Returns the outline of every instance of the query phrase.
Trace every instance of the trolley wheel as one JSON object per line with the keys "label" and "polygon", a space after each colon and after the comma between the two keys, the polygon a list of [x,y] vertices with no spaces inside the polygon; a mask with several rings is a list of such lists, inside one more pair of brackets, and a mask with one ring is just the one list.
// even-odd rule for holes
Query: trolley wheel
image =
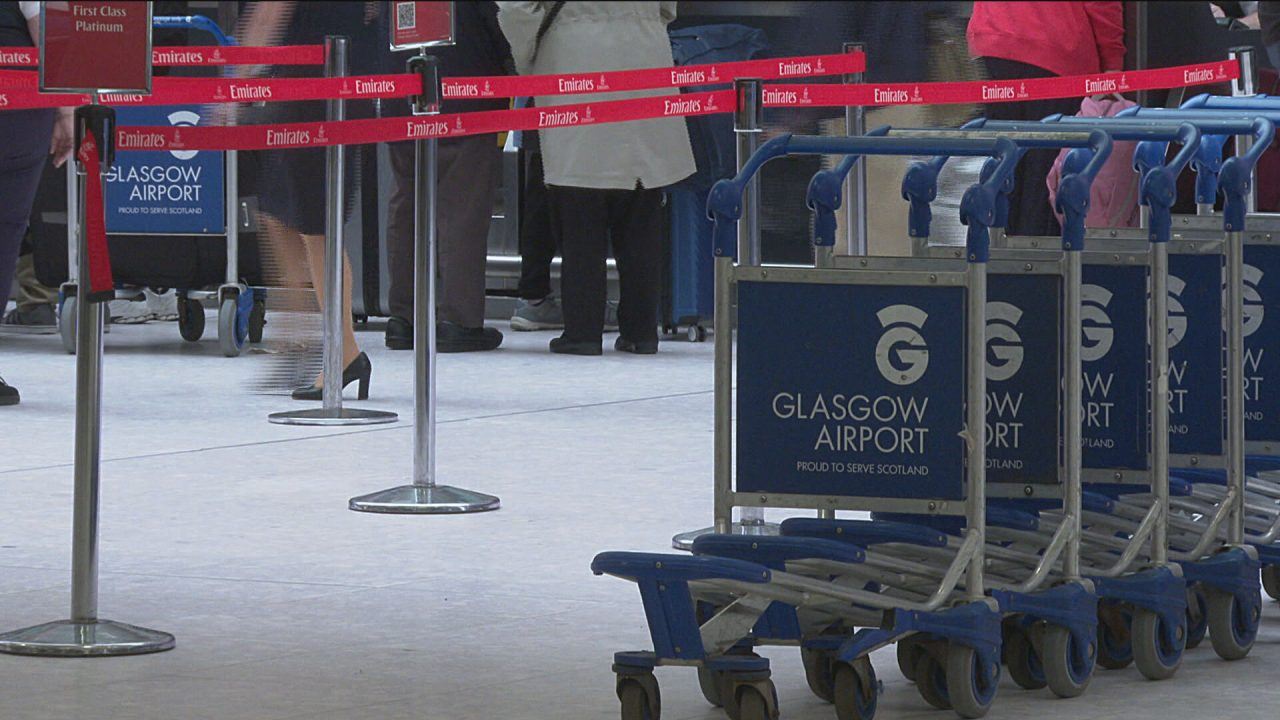
{"label": "trolley wheel", "polygon": [[621,706],[621,720],[660,720],[660,697],[656,681],[648,683],[653,689],[654,696],[650,697],[643,684],[636,680],[630,679],[620,682],[617,692]]}
{"label": "trolley wheel", "polygon": [[1199,583],[1193,583],[1187,587],[1187,634],[1186,649],[1193,649],[1200,645],[1209,630],[1208,612],[1209,608],[1204,587]]}
{"label": "trolley wheel", "polygon": [[205,318],[203,306],[199,301],[192,301],[182,295],[180,290],[177,299],[178,323],[181,336],[184,340],[191,342],[199,341],[203,335],[205,327]]}
{"label": "trolley wheel", "polygon": [[1185,622],[1175,627],[1170,627],[1153,611],[1143,608],[1137,608],[1134,613],[1132,627],[1132,644],[1134,661],[1139,671],[1147,678],[1153,680],[1167,679],[1173,675],[1179,667],[1185,647],[1186,633]]}
{"label": "trolley wheel", "polygon": [[936,709],[946,710],[952,707],[947,684],[946,671],[942,664],[927,650],[921,647],[913,675],[918,691],[924,700]]}
{"label": "trolley wheel", "polygon": [[1132,634],[1132,615],[1127,611],[1115,606],[1100,608],[1097,630],[1098,664],[1107,669],[1122,669],[1133,663]]}
{"label": "trolley wheel", "polygon": [[1028,690],[1039,690],[1047,685],[1045,670],[1041,658],[1034,648],[1027,630],[1020,628],[1008,634],[1004,642],[1005,660],[1010,676],[1019,687]]}
{"label": "trolley wheel", "polygon": [[258,344],[262,342],[266,320],[266,301],[260,298],[255,298],[249,319],[248,332],[248,341],[253,344]]}
{"label": "trolley wheel", "polygon": [[903,639],[896,643],[896,654],[898,667],[903,676],[910,682],[916,682],[915,672],[919,664],[921,654],[927,654],[926,650],[916,641],[909,639]]}
{"label": "trolley wheel", "polygon": [[697,669],[699,687],[706,701],[716,707],[723,707],[723,695],[725,679],[723,671],[714,671],[700,665]]}
{"label": "trolley wheel", "polygon": [[947,650],[946,675],[947,692],[954,711],[963,718],[979,718],[986,715],[996,694],[1000,672],[999,663],[984,663],[974,648],[952,643]]}
{"label": "trolley wheel", "polygon": [[60,338],[65,351],[70,354],[76,354],[77,296],[68,296],[63,301],[60,308],[58,322]]}
{"label": "trolley wheel", "polygon": [[835,680],[834,675],[837,670],[833,662],[833,654],[829,651],[801,648],[801,656],[807,682],[809,687],[815,696],[828,703],[836,702]]}
{"label": "trolley wheel", "polygon": [[1084,648],[1076,641],[1068,628],[1058,625],[1048,625],[1045,629],[1041,650],[1043,672],[1050,690],[1059,697],[1066,698],[1076,697],[1082,694],[1089,685],[1095,665],[1096,651],[1096,641],[1090,641]]}
{"label": "trolley wheel", "polygon": [[876,712],[878,697],[878,684],[870,658],[863,655],[852,663],[835,663],[833,680],[834,700],[837,720],[871,720]]}
{"label": "trolley wheel", "polygon": [[686,337],[689,342],[705,342],[707,335],[706,329],[700,325],[690,325],[686,330]]}
{"label": "trolley wheel", "polygon": [[755,685],[744,685],[738,688],[736,694],[737,713],[732,720],[776,720],[776,714],[773,710],[776,706],[776,692],[771,681],[765,681],[766,689],[775,695],[772,705],[767,701],[760,688]]}
{"label": "trolley wheel", "polygon": [[218,322],[218,337],[221,350],[226,357],[235,357],[239,355],[247,339],[248,333],[248,318],[241,318],[239,310],[239,302],[237,297],[227,297],[222,300],[219,307]]}
{"label": "trolley wheel", "polygon": [[1211,643],[1216,653],[1223,659],[1228,661],[1242,659],[1248,655],[1256,640],[1260,619],[1260,596],[1257,603],[1244,603],[1234,594],[1211,588],[1207,590],[1208,612],[1208,624]]}
{"label": "trolley wheel", "polygon": [[1262,585],[1268,595],[1274,600],[1280,601],[1280,566],[1273,565],[1263,566],[1261,573]]}

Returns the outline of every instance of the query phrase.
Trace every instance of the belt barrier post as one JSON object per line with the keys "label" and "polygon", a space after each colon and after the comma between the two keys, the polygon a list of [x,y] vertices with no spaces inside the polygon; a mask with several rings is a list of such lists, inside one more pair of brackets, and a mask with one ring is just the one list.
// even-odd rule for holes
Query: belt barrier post
{"label": "belt barrier post", "polygon": [[[346,145],[331,145],[326,148],[326,205],[324,271],[326,285],[322,310],[323,332],[323,383],[321,408],[273,413],[267,418],[274,424],[336,426],[380,424],[394,422],[398,419],[394,412],[344,408],[342,400],[343,381],[344,277],[344,230]],[[347,75],[348,38],[341,36],[325,36],[325,76],[338,77]],[[346,119],[345,99],[326,100],[328,121],[339,122]]]}
{"label": "belt barrier post", "polygon": [[89,301],[89,258],[85,218],[86,167],[78,160],[80,140],[91,130],[103,160],[101,171],[105,173],[113,156],[115,112],[98,104],[94,104],[77,108],[75,115],[77,145],[75,183],[75,204],[68,208],[69,223],[76,227],[77,291],[74,304],[76,341],[76,408],[75,423],[71,614],[69,620],[57,621],[0,635],[0,652],[23,655],[73,657],[131,655],[166,651],[175,647],[175,638],[167,633],[98,618],[98,520],[99,516],[102,367],[104,314],[102,302]]}
{"label": "belt barrier post", "polygon": [[[733,523],[733,423],[732,414],[735,280],[733,258],[720,255],[715,258],[714,355],[714,377],[713,526],[676,535],[672,541],[673,548],[688,551],[697,537],[707,534],[777,535],[778,525],[765,523],[763,507],[742,507],[739,523]],[[737,169],[741,171],[758,146],[763,123],[762,84],[760,79],[735,79],[736,107],[734,121]],[[759,217],[760,183],[758,174],[750,180],[743,197],[743,215],[737,226],[738,264],[757,265],[761,262]]]}
{"label": "belt barrier post", "polygon": [[[1232,81],[1232,97],[1252,96],[1256,94],[1257,78],[1257,69],[1255,51],[1253,47],[1246,46],[1233,48],[1229,51],[1229,58],[1239,63],[1239,78]],[[1254,140],[1252,134],[1247,134],[1236,135],[1236,155],[1243,155],[1252,147]],[[1255,168],[1254,180],[1251,184],[1249,193],[1247,197],[1246,211],[1251,214],[1257,212],[1257,181]]]}
{"label": "belt barrier post", "polygon": [[[867,215],[867,180],[866,157],[856,163],[847,178],[847,185],[845,189],[845,207],[846,255],[867,255],[868,220]],[[866,133],[866,109],[862,106],[845,106],[846,136],[860,136]],[[865,53],[865,44],[861,42],[846,42],[843,47],[845,53]],[[865,72],[859,72],[844,76],[845,83],[859,84],[865,82]]]}
{"label": "belt barrier post", "polygon": [[[415,140],[415,285],[414,292],[415,408],[413,483],[350,499],[349,510],[364,512],[400,514],[450,514],[488,511],[500,508],[500,499],[494,496],[455,487],[437,485],[435,469],[436,439],[436,280],[438,139],[434,136]],[[414,115],[437,115],[440,110],[440,87],[438,61],[434,56],[422,54],[409,60],[409,72],[422,75],[424,94],[412,100]]]}

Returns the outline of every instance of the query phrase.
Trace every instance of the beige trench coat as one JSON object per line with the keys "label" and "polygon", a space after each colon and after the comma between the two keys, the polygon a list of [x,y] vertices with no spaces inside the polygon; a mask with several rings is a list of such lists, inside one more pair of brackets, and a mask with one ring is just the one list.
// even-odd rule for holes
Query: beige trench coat
{"label": "beige trench coat", "polygon": [[[534,60],[533,56],[536,31],[553,2],[498,2],[500,27],[509,41],[518,71],[522,74],[556,74],[674,66],[666,25],[675,18],[675,2],[609,2],[567,1],[547,30]],[[540,130],[546,184],[550,185],[605,189],[634,189],[638,183],[649,189],[671,185],[696,171],[685,119],[675,117]],[[676,89],[538,97],[535,104],[541,107],[642,97],[680,94]]]}

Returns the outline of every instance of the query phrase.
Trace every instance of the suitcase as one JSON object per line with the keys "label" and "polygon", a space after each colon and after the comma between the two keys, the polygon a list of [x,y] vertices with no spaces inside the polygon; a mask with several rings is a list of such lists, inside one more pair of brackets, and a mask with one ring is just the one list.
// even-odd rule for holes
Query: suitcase
{"label": "suitcase", "polygon": [[[711,186],[719,179],[732,177],[736,170],[735,141],[731,114],[719,114],[686,118],[697,169],[694,175],[671,188],[667,194],[670,215],[667,249],[668,275],[664,278],[661,309],[664,334],[671,336],[683,332],[690,341],[700,342],[706,339],[706,327],[711,323],[714,301],[714,282],[711,220],[706,217],[706,203]],[[749,60],[769,48],[763,31],[740,25],[725,24],[683,28],[669,32],[676,65],[686,65]],[[721,86],[688,87],[683,92],[701,92]]]}

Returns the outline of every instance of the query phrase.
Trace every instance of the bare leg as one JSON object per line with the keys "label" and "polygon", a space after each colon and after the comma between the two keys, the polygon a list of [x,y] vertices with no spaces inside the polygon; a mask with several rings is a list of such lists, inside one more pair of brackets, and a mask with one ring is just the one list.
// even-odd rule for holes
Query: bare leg
{"label": "bare leg", "polygon": [[[343,362],[344,368],[355,360],[360,352],[354,333],[351,290],[353,282],[350,265],[343,252],[344,292],[343,305]],[[325,253],[325,237],[321,235],[300,235],[308,257],[312,285],[315,289],[318,301],[323,308],[325,293],[324,261]],[[322,382],[317,382],[317,387],[322,387]]]}

